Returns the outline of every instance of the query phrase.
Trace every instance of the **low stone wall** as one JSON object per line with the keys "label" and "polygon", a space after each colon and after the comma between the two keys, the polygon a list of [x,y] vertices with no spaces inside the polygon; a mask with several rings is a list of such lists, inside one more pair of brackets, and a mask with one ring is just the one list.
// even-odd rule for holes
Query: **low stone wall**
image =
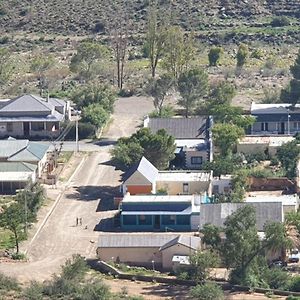
{"label": "low stone wall", "polygon": [[[182,280],[175,278],[161,277],[157,276],[137,275],[128,274],[121,272],[117,269],[107,263],[103,261],[89,260],[88,264],[94,269],[101,272],[112,275],[116,278],[135,281],[154,282],[170,284],[182,285],[187,286],[194,286],[196,285],[195,281],[189,280]],[[221,286],[223,290],[246,292],[252,291],[252,292],[264,294],[269,293],[276,295],[283,296],[289,296],[291,295],[300,297],[300,292],[294,292],[278,290],[259,288],[252,288],[244,286],[237,285],[233,285],[227,282],[216,280],[212,281],[207,281],[216,283]]]}

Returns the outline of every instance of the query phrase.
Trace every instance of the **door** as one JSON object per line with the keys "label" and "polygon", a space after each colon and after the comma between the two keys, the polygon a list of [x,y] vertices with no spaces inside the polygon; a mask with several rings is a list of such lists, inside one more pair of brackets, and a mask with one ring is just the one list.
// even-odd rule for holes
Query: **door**
{"label": "door", "polygon": [[23,122],[23,126],[24,136],[29,136],[29,122]]}
{"label": "door", "polygon": [[155,215],[154,218],[154,228],[156,229],[160,229],[160,215]]}
{"label": "door", "polygon": [[285,133],[285,123],[283,122],[281,122],[280,127],[280,132],[278,133],[283,134]]}

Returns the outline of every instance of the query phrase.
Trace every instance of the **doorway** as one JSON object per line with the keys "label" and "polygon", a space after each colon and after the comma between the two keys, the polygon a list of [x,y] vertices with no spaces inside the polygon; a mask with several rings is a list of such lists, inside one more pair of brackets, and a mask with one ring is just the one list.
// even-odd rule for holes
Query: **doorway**
{"label": "doorway", "polygon": [[24,136],[29,136],[29,122],[23,122],[23,126]]}
{"label": "doorway", "polygon": [[154,218],[154,228],[156,229],[160,229],[160,215],[155,215]]}
{"label": "doorway", "polygon": [[279,134],[284,134],[285,132],[285,124],[286,123],[282,122],[280,124],[280,130]]}

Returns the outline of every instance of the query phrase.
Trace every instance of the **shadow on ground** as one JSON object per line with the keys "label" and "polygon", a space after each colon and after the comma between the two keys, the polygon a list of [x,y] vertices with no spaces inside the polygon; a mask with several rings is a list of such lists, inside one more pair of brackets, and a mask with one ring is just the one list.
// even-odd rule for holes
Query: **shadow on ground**
{"label": "shadow on ground", "polygon": [[119,187],[105,186],[78,186],[80,187],[75,187],[73,192],[67,193],[66,198],[70,199],[74,199],[78,201],[99,201],[99,203],[97,207],[97,212],[103,211],[107,211],[111,210],[116,209],[114,206],[114,197],[118,197],[120,196]]}
{"label": "shadow on ground", "polygon": [[153,295],[158,296],[167,297],[171,299],[181,300],[184,299],[189,299],[188,295],[189,293],[190,287],[184,286],[174,285],[164,284],[161,284],[152,286],[146,287],[144,287],[143,290],[142,295],[149,296]]}

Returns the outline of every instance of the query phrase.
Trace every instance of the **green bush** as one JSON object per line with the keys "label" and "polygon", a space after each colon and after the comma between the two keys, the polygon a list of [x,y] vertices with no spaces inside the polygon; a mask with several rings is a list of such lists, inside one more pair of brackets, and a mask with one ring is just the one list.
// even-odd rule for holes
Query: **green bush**
{"label": "green bush", "polygon": [[290,21],[288,17],[284,16],[279,16],[281,17],[275,17],[271,20],[270,25],[273,27],[279,27],[288,26],[290,25]]}
{"label": "green bush", "polygon": [[290,295],[290,296],[287,297],[286,300],[300,300],[300,297]]}
{"label": "green bush", "polygon": [[27,300],[42,300],[43,298],[43,285],[35,281],[34,281],[29,284],[31,285],[27,287],[24,292],[24,298]]}
{"label": "green bush", "polygon": [[239,46],[236,58],[237,60],[237,67],[241,68],[242,67],[243,67],[246,62],[248,56],[249,50],[248,51],[248,46],[244,44],[240,44],[240,46]]}
{"label": "green bush", "polygon": [[192,299],[203,300],[220,300],[224,299],[224,294],[222,290],[217,284],[213,283],[205,283],[207,284],[199,285],[198,285],[191,289],[190,296],[191,294]]}
{"label": "green bush", "polygon": [[174,110],[172,106],[168,105],[164,106],[163,106],[160,112],[156,110],[155,110],[149,114],[149,117],[154,118],[170,118],[174,116]]}
{"label": "green bush", "polygon": [[223,52],[223,51],[222,47],[212,47],[209,52],[208,55],[209,62],[209,66],[217,66],[217,65],[219,62],[221,55]]}
{"label": "green bush", "polygon": [[[92,138],[95,136],[96,129],[95,126],[89,123],[85,123],[79,122],[78,125],[78,131],[79,139],[83,139]],[[75,128],[75,124],[74,124],[68,133],[65,138],[67,140],[75,140],[76,136]]]}
{"label": "green bush", "polygon": [[296,292],[300,292],[300,276],[296,276],[292,278],[291,283],[289,287],[289,290]]}
{"label": "green bush", "polygon": [[9,291],[12,290],[19,290],[20,288],[18,283],[16,279],[8,277],[0,273],[0,291],[3,290]]}
{"label": "green bush", "polygon": [[26,255],[22,253],[13,253],[11,257],[12,257],[13,260],[25,260],[26,259]]}

